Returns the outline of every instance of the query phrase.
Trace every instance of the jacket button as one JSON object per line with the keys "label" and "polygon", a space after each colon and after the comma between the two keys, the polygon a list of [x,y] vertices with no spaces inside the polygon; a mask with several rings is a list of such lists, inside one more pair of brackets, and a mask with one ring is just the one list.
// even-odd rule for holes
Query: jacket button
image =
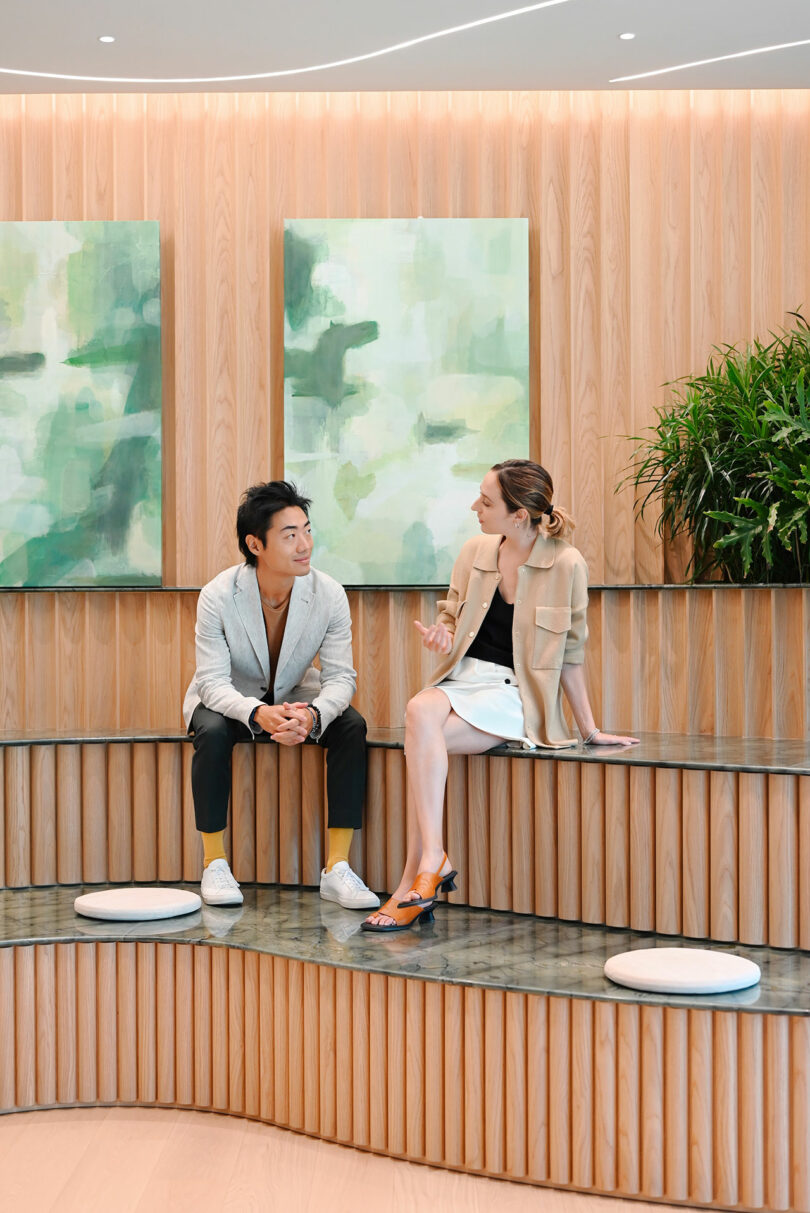
{"label": "jacket button", "polygon": [[474,631],[470,631],[468,634],[469,637],[472,638],[475,636],[475,632]]}
{"label": "jacket button", "polygon": [[522,600],[518,599],[517,601],[517,605],[522,605]]}
{"label": "jacket button", "polygon": [[488,601],[487,603],[486,601],[482,603],[482,608],[485,608],[489,606]]}

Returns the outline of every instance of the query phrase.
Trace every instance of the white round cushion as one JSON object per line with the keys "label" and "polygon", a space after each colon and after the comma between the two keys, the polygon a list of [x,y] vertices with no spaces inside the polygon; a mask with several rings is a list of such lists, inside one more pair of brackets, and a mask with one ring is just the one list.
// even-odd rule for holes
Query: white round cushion
{"label": "white round cushion", "polygon": [[638,949],[613,956],[605,963],[604,974],[614,982],[637,990],[676,994],[704,994],[730,992],[747,988],[758,983],[761,976],[759,966],[751,960],[730,953],[708,949],[676,947]]}
{"label": "white round cushion", "polygon": [[201,907],[201,897],[193,892],[171,888],[155,887],[126,887],[98,891],[78,896],[74,902],[74,909],[78,914],[97,919],[127,921],[139,921],[171,918],[192,913]]}

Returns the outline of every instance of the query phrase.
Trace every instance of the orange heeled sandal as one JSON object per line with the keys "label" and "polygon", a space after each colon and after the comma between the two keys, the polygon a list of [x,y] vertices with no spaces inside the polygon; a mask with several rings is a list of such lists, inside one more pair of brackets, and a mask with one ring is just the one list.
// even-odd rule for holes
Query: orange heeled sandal
{"label": "orange heeled sandal", "polygon": [[435,901],[437,892],[449,892],[456,889],[455,878],[459,873],[454,869],[444,875],[441,874],[441,869],[449,859],[444,852],[439,869],[436,873],[419,873],[409,891],[419,893],[418,898],[399,902],[397,908],[402,909],[413,906],[431,907]]}
{"label": "orange heeled sandal", "polygon": [[370,932],[383,933],[389,933],[408,929],[417,923],[426,924],[435,921],[432,906],[425,907],[414,902],[405,903],[405,910],[391,898],[374,914],[383,914],[393,919],[393,923],[388,925],[371,923],[366,920],[361,925],[361,930]]}

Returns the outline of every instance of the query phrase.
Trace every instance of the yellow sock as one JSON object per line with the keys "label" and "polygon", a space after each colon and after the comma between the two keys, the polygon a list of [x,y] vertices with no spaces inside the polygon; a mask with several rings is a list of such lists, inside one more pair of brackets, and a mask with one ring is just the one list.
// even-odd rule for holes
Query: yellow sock
{"label": "yellow sock", "polygon": [[224,847],[224,830],[216,832],[210,833],[201,832],[204,850],[204,867],[207,868],[211,862],[217,859],[227,859]]}
{"label": "yellow sock", "polygon": [[348,861],[354,830],[347,828],[328,828],[328,841],[329,851],[325,869],[330,872],[334,864],[340,861]]}

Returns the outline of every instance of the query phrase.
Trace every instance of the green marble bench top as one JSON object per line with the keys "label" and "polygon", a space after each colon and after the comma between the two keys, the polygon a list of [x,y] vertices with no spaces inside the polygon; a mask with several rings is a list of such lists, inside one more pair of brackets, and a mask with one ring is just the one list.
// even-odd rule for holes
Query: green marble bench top
{"label": "green marble bench top", "polygon": [[810,1016],[810,954],[797,951],[730,945],[711,946],[753,959],[762,969],[762,982],[752,989],[723,995],[683,996],[638,993],[615,985],[603,976],[604,960],[619,952],[643,947],[704,946],[703,942],[463,907],[439,905],[434,924],[389,936],[371,935],[359,930],[364,914],[322,901],[316,891],[288,887],[243,885],[245,900],[243,907],[206,907],[187,917],[148,923],[113,923],[82,918],[72,910],[75,897],[93,886],[0,891],[0,946],[115,940],[181,942],[204,946],[229,946],[318,964],[423,980],[501,990],[639,1004]]}
{"label": "green marble bench top", "polygon": [[[560,750],[544,749],[526,750],[502,745],[490,751],[491,755],[521,758],[704,770],[733,771],[772,774],[810,774],[810,739],[780,740],[761,738],[736,738],[670,733],[638,733],[640,744],[632,747],[577,746]],[[144,730],[132,729],[93,731],[76,730],[62,731],[10,730],[0,730],[0,746],[188,741],[187,735],[181,730]],[[404,744],[404,728],[371,728],[368,732],[368,745],[374,748],[402,749]]]}

